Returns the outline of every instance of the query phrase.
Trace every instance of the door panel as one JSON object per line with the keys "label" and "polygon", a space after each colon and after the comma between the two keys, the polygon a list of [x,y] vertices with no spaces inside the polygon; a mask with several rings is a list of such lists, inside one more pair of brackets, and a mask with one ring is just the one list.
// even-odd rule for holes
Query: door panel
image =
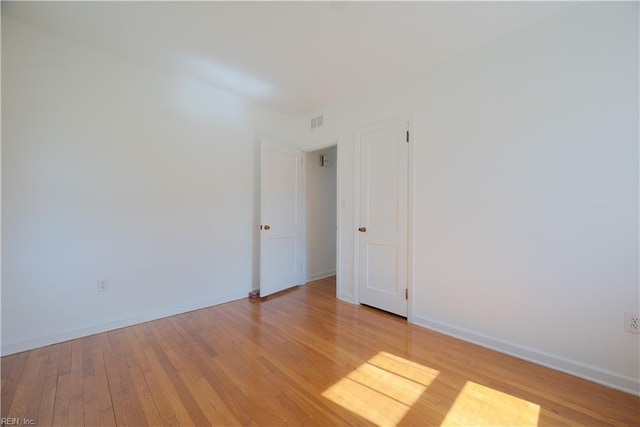
{"label": "door panel", "polygon": [[367,247],[366,262],[368,266],[367,272],[368,276],[366,281],[369,289],[374,289],[380,292],[387,293],[393,296],[397,294],[398,283],[395,273],[398,269],[398,252],[397,247],[388,245],[382,245],[369,243]]}
{"label": "door panel", "polygon": [[262,141],[261,154],[261,227],[260,250],[260,295],[266,296],[302,283],[302,230],[301,213],[302,191],[302,154],[300,150],[266,141]]}
{"label": "door panel", "polygon": [[403,316],[407,315],[406,291],[408,284],[408,145],[406,138],[409,123],[400,123],[360,135],[360,226],[367,230],[359,233],[359,284],[360,302]]}

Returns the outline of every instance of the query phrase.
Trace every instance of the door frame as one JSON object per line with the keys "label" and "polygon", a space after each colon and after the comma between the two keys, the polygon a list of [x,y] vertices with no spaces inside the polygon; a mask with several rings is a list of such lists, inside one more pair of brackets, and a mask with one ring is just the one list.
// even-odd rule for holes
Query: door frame
{"label": "door frame", "polygon": [[336,147],[336,158],[334,162],[336,170],[336,223],[337,227],[335,231],[336,235],[336,295],[338,291],[340,282],[341,273],[340,258],[341,248],[338,230],[340,230],[340,219],[341,211],[339,202],[340,200],[340,184],[339,161],[339,150],[337,139],[332,142],[301,148],[304,156],[302,168],[303,180],[302,212],[303,218],[303,235],[302,239],[303,247],[303,266],[302,271],[304,284],[309,283],[307,282],[308,272],[308,257],[309,255],[307,245],[308,223],[307,219],[308,207],[307,180],[308,167],[308,154],[312,152],[322,150],[327,148]]}
{"label": "door frame", "polygon": [[[379,121],[365,127],[360,128],[355,132],[354,146],[354,224],[357,228],[360,221],[361,208],[360,204],[361,194],[360,176],[361,170],[361,136],[365,134],[388,127],[407,123],[410,136],[408,151],[407,177],[408,181],[407,220],[407,286],[408,290],[407,309],[407,322],[414,323],[413,314],[414,248],[414,153],[415,137],[413,129],[413,116],[409,114],[389,119]],[[359,234],[354,227],[353,233],[354,255],[353,253],[354,282],[353,291],[355,304],[360,304],[360,255]]]}

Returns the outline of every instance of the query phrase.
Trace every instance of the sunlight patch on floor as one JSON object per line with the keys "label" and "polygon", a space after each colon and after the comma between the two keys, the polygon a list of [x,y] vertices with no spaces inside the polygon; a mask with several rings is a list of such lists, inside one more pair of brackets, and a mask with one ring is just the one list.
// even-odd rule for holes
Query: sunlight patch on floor
{"label": "sunlight patch on floor", "polygon": [[411,407],[420,397],[435,378],[439,375],[439,371],[424,366],[419,364],[385,352],[380,352],[323,392],[323,396],[351,411],[371,422],[381,426],[391,426],[399,423]]}
{"label": "sunlight patch on floor", "polygon": [[467,381],[443,421],[441,426],[482,425],[502,425],[537,426],[540,409],[539,405],[481,385],[473,382]]}

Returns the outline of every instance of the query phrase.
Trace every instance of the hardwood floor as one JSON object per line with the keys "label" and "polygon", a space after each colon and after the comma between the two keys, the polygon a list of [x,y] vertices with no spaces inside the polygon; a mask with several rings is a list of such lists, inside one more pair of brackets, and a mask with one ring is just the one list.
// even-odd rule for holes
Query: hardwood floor
{"label": "hardwood floor", "polygon": [[31,420],[37,426],[160,425],[396,425],[640,425],[640,399],[633,396],[414,326],[402,319],[373,309],[336,300],[334,279],[324,279],[271,298],[238,301],[25,352],[2,358],[1,416]]}

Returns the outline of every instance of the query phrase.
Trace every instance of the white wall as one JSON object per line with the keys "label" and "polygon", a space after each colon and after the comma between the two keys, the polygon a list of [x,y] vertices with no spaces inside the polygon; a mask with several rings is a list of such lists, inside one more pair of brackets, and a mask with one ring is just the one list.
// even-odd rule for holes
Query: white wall
{"label": "white wall", "polygon": [[397,90],[372,94],[318,111],[325,116],[325,128],[313,133],[302,131],[309,117],[300,118],[300,128],[307,147],[337,139],[341,166],[339,197],[345,204],[340,210],[341,271],[339,297],[354,300],[353,263],[354,222],[353,188],[354,134],[359,127],[411,113],[413,120],[414,214],[414,260],[411,318],[415,323],[628,391],[639,394],[639,336],[623,331],[623,313],[639,311],[638,242],[638,3],[589,3],[577,5],[556,17],[465,54]]}
{"label": "white wall", "polygon": [[[307,282],[335,275],[336,271],[336,218],[337,176],[336,162],[337,158],[337,146],[306,153],[306,200],[307,222]],[[323,168],[319,165],[319,155],[324,155],[328,161]]]}
{"label": "white wall", "polygon": [[[2,353],[5,354],[124,325],[246,296],[258,283],[258,229],[259,137],[295,142],[298,134],[295,120],[256,107],[243,100],[192,81],[181,80],[90,49],[2,17]],[[97,293],[96,279],[109,279],[109,292]]]}

